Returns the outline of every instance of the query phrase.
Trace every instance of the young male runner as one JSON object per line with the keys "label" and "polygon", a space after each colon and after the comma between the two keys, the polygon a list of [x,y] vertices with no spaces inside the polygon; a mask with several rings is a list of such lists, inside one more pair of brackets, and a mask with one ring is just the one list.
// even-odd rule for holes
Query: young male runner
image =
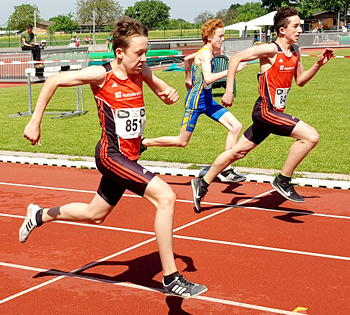
{"label": "young male runner", "polygon": [[260,96],[255,104],[252,115],[253,125],[248,128],[235,146],[219,155],[207,173],[202,179],[198,178],[192,180],[193,196],[196,210],[200,211],[200,201],[206,193],[209,185],[226,166],[245,156],[272,133],[278,135],[292,137],[296,139],[291,148],[280,174],[274,179],[272,186],[284,197],[295,202],[303,202],[304,198],[297,194],[291,182],[291,176],[298,165],[319,141],[319,136],[316,130],[304,122],[290,115],[284,113],[288,94],[294,77],[297,85],[304,86],[317,72],[321,67],[329,61],[333,54],[333,49],[325,49],[316,62],[309,70],[304,71],[299,48],[296,44],[302,31],[297,9],[285,7],[278,10],[274,18],[274,25],[278,35],[276,42],[252,47],[232,56],[229,64],[226,91],[222,99],[223,104],[230,105],[233,101],[233,92],[232,85],[239,62],[260,59],[259,92]]}
{"label": "young male runner", "polygon": [[102,66],[91,66],[80,71],[62,73],[51,77],[47,79],[40,93],[35,110],[31,119],[24,131],[24,135],[33,145],[37,144],[41,147],[40,136],[40,125],[45,108],[57,88],[86,84],[90,84],[96,100],[102,131],[101,139],[96,147],[95,154],[96,165],[102,174],[102,178],[96,194],[90,204],[82,203],[72,203],[57,207],[43,209],[39,205],[32,204],[28,206],[26,218],[19,232],[19,240],[24,243],[33,229],[40,226],[44,223],[56,220],[75,221],[82,221],[100,225],[116,205],[126,189],[130,190],[147,199],[156,207],[155,221],[154,225],[164,277],[162,282],[165,294],[186,298],[194,297],[206,291],[206,286],[193,283],[185,279],[177,270],[175,263],[173,251],[173,221],[176,196],[169,185],[149,171],[137,163],[140,153],[141,136],[144,129],[146,120],[142,86],[143,80],[165,104],[172,104],[177,101],[179,97],[177,91],[155,76],[146,64],[146,53],[148,49],[148,29],[137,21],[129,18],[125,18],[116,22],[112,40],[115,60]]}
{"label": "young male runner", "polygon": [[[227,150],[237,143],[238,137],[242,128],[241,123],[224,107],[215,102],[212,96],[211,83],[212,83],[227,76],[227,70],[217,73],[212,73],[213,67],[213,55],[215,51],[220,50],[224,39],[224,26],[222,21],[218,19],[213,19],[206,22],[201,29],[204,46],[196,53],[186,57],[185,59],[186,81],[186,85],[188,92],[185,102],[185,111],[181,125],[180,134],[177,136],[165,136],[157,138],[142,140],[142,151],[148,147],[153,146],[167,146],[186,147],[189,142],[195,128],[198,119],[201,114],[204,114],[223,125],[228,131],[225,148]],[[220,179],[238,182],[245,180],[245,177],[234,172],[233,168],[229,167],[218,175]],[[190,76],[191,66],[194,58],[194,65],[192,73],[192,82],[190,83],[188,79]],[[241,64],[240,69],[246,65]]]}

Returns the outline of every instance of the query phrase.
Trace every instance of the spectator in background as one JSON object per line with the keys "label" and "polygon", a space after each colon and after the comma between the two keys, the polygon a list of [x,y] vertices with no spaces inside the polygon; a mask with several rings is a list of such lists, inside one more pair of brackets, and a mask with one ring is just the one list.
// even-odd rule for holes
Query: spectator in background
{"label": "spectator in background", "polygon": [[46,49],[47,48],[46,41],[47,40],[43,39],[40,44],[40,48],[42,49]]}
{"label": "spectator in background", "polygon": [[33,57],[34,60],[41,60],[41,57],[40,48],[38,44],[34,43],[34,39],[33,26],[29,24],[24,32],[21,33],[21,40],[20,45],[22,49],[22,51],[29,50],[31,50]]}
{"label": "spectator in background", "polygon": [[70,43],[68,45],[69,48],[73,48],[77,46],[76,45],[74,38],[73,37],[70,41]]}
{"label": "spectator in background", "polygon": [[106,40],[105,45],[107,47],[107,51],[110,52],[112,51],[112,37],[111,33],[110,33]]}
{"label": "spectator in background", "polygon": [[86,35],[85,39],[84,40],[86,44],[92,44],[92,40],[89,38],[90,37]]}

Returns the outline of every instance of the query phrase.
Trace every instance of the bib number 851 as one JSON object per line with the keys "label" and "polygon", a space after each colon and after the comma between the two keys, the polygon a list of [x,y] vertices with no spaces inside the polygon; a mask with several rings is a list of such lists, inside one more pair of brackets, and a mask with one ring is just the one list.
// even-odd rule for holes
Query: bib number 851
{"label": "bib number 851", "polygon": [[120,109],[116,111],[115,116],[115,122],[116,134],[125,139],[131,139],[136,138],[142,135],[144,130],[146,121],[145,108],[144,107],[140,108],[132,108]]}

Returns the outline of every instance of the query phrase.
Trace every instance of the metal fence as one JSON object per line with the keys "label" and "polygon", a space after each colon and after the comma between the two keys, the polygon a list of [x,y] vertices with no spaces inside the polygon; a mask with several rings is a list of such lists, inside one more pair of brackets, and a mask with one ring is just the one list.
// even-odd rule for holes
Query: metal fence
{"label": "metal fence", "polygon": [[[36,63],[33,60],[31,51],[11,50],[5,49],[7,50],[0,50],[0,82],[26,82],[27,78],[25,73],[25,69],[34,67]],[[57,66],[75,65],[80,64],[84,68],[88,66],[88,47],[80,47],[70,48],[67,47],[63,48],[51,48],[41,50],[41,58],[44,62],[44,65]],[[32,82],[42,81],[46,79],[41,76],[35,76],[30,78]]]}
{"label": "metal fence", "polygon": [[301,48],[314,48],[331,47],[335,47],[339,48],[344,47],[350,47],[350,33],[344,32],[335,32],[325,31],[321,33],[303,33],[301,34],[297,43]]}

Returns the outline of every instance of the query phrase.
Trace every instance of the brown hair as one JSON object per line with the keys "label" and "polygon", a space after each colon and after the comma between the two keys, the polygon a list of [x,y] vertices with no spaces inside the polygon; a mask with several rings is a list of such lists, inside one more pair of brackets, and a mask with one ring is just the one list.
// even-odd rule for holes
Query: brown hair
{"label": "brown hair", "polygon": [[114,53],[117,48],[127,49],[129,46],[131,37],[140,36],[148,37],[148,29],[140,22],[131,18],[126,16],[116,22],[114,30],[112,32],[112,45]]}
{"label": "brown hair", "polygon": [[223,22],[219,19],[213,19],[205,22],[205,24],[201,27],[202,39],[204,44],[207,44],[208,40],[208,37],[213,37],[215,33],[216,29],[221,28],[225,27],[224,26]]}
{"label": "brown hair", "polygon": [[281,7],[276,13],[274,17],[274,26],[275,30],[277,33],[278,36],[279,34],[280,27],[287,28],[289,23],[289,19],[288,18],[292,16],[299,16],[299,11],[298,13],[297,9],[289,7]]}

